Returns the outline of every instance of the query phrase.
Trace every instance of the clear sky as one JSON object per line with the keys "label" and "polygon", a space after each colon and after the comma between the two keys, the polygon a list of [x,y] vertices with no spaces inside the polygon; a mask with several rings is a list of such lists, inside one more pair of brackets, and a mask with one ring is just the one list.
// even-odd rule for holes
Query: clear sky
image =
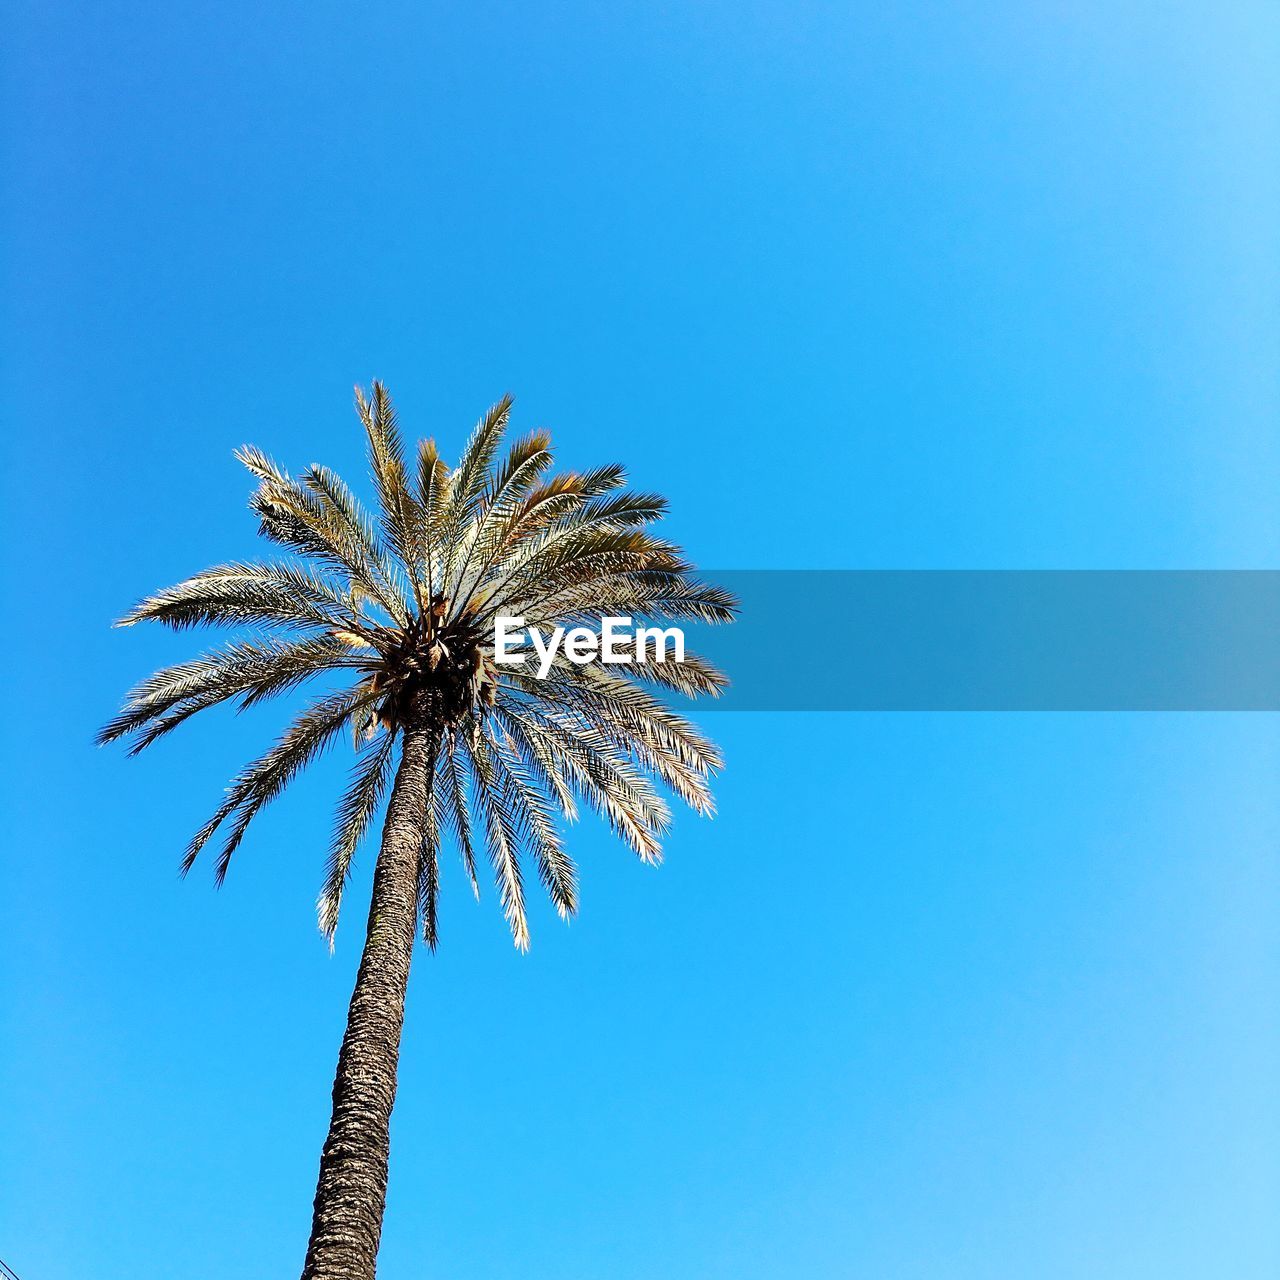
{"label": "clear sky", "polygon": [[[1264,3],[332,5],[78,5],[20,0],[4,38],[2,256],[5,679],[9,682],[0,932],[0,1253],[25,1280],[252,1280],[298,1273],[362,917],[351,912],[330,957],[312,913],[341,759],[320,768],[260,822],[219,894],[204,867],[180,883],[177,857],[235,766],[261,748],[274,716],[212,717],[135,763],[89,742],[129,682],[199,642],[107,626],[138,594],[255,547],[234,447],[251,439],[288,463],[363,473],[351,383],[387,379],[407,427],[457,450],[476,415],[510,389],[521,426],[549,425],[569,465],[619,460],[672,499],[672,531],[706,567],[1277,567],[1280,562],[1280,15]],[[528,957],[512,950],[491,892],[477,908],[457,871],[446,878],[440,954],[419,953],[411,987],[381,1274],[394,1277],[1070,1280],[1265,1280],[1280,1274],[1280,874],[1280,727],[1272,715],[710,715],[728,760],[715,822],[678,821],[662,870],[643,869],[592,824],[577,830],[583,912],[568,929],[540,906]]]}

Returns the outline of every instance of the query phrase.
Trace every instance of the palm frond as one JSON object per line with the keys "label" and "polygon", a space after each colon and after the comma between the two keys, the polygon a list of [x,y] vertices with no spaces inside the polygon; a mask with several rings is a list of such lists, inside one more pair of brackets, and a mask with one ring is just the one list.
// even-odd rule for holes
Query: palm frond
{"label": "palm frond", "polygon": [[448,744],[443,796],[444,813],[458,845],[460,855],[475,898],[479,900],[480,894],[472,832],[468,786],[468,773],[462,748],[453,741]]}
{"label": "palm frond", "polygon": [[427,596],[423,514],[407,482],[403,445],[393,404],[383,384],[375,379],[368,398],[358,386],[355,390],[357,409],[366,431],[370,463],[378,492],[383,533],[407,574],[418,612],[423,612]]}
{"label": "palm frond", "polygon": [[390,778],[396,736],[390,731],[380,734],[374,745],[367,750],[354,771],[351,782],[338,807],[334,836],[327,862],[324,884],[317,900],[318,919],[321,931],[332,947],[343,896],[354,856],[384,796]]}
{"label": "palm frond", "polygon": [[710,817],[714,812],[714,802],[707,779],[723,765],[719,750],[692,724],[640,686],[597,665],[586,664],[540,682],[539,699],[580,717],[655,775],[696,812]]}
{"label": "palm frond", "polygon": [[233,820],[215,864],[215,879],[220,884],[225,877],[232,857],[253,818],[272,800],[309,764],[338,737],[356,712],[373,701],[377,694],[363,685],[325,698],[304,709],[275,746],[244,769],[234,781],[223,804],[192,839],[183,858],[182,867],[184,874],[190,869],[203,848],[227,819]]}
{"label": "palm frond", "polygon": [[434,438],[420,442],[418,454],[418,506],[422,521],[421,541],[425,563],[428,589],[433,595],[443,587],[437,576],[437,563],[441,538],[441,525],[449,488],[449,469],[440,457]]}
{"label": "palm frond", "polygon": [[353,527],[341,509],[336,509],[323,493],[316,492],[280,472],[263,454],[247,445],[236,454],[252,473],[260,478],[260,486],[250,500],[250,508],[259,516],[261,536],[291,549],[342,576],[350,587],[358,588],[364,596],[380,605],[397,624],[406,625],[409,618],[408,604],[397,584],[389,579],[380,556],[370,548],[360,529]]}
{"label": "palm frond", "polygon": [[521,500],[533,486],[538,478],[553,462],[549,436],[544,432],[535,432],[513,443],[504,462],[494,475],[480,504],[480,513],[468,535],[463,560],[457,574],[456,610],[464,610],[474,590],[480,583],[501,548],[505,536],[520,509]]}
{"label": "palm frond", "polygon": [[470,761],[475,790],[488,834],[488,848],[503,911],[517,949],[527,951],[530,941],[525,909],[522,871],[519,862],[519,833],[507,799],[499,789],[487,739],[476,723],[461,739]]}
{"label": "palm frond", "polygon": [[352,617],[342,592],[314,571],[295,564],[260,564],[232,563],[209,569],[143,599],[116,623],[123,628],[144,621],[156,621],[176,630],[205,625],[268,625],[300,630],[322,627],[359,627],[359,621]]}
{"label": "palm frond", "polygon": [[644,862],[655,863],[661,860],[661,837],[669,825],[671,815],[646,778],[615,745],[590,722],[565,710],[516,704],[512,701],[503,706],[514,735],[532,742],[536,738],[574,791],[624,839]]}
{"label": "palm frond", "polygon": [[101,745],[136,733],[129,752],[133,756],[197,712],[237,697],[243,708],[287,690],[315,676],[334,670],[358,668],[360,664],[347,646],[329,636],[318,636],[290,642],[276,637],[232,642],[222,649],[153,674],[133,689],[121,711],[96,736]]}
{"label": "palm frond", "polygon": [[512,401],[510,396],[504,396],[476,426],[450,479],[449,489],[441,521],[441,536],[446,594],[452,594],[455,583],[455,572],[470,521],[484,491],[488,471],[509,419]]}
{"label": "palm frond", "polygon": [[541,880],[559,915],[564,919],[571,917],[577,910],[577,878],[574,864],[563,848],[556,828],[553,807],[535,772],[527,767],[513,741],[491,731],[489,737],[496,782],[507,799],[522,843],[532,854]]}
{"label": "palm frond", "polygon": [[433,738],[428,766],[426,803],[420,844],[417,883],[417,910],[423,941],[431,951],[436,950],[439,940],[438,923],[440,830],[443,807],[437,766],[439,759],[440,741],[438,736]]}

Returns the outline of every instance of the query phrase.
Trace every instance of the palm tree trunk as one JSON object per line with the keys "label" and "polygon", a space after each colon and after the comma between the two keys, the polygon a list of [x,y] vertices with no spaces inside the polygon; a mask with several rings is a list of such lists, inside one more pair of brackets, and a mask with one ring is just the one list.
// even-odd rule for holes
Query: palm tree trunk
{"label": "palm tree trunk", "polygon": [[366,940],[352,997],[334,1084],[331,1123],[321,1158],[311,1234],[301,1280],[373,1280],[381,1232],[388,1172],[389,1126],[396,1090],[397,1065],[409,971],[417,924],[417,887],[420,852],[427,816],[428,789],[434,770],[435,738],[424,717],[418,724],[405,727],[401,759],[390,798],[375,873]]}

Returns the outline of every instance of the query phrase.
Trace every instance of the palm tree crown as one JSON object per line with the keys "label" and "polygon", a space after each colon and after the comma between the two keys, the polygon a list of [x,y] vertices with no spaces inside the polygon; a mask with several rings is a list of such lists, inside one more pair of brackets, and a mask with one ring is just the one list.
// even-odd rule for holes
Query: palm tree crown
{"label": "palm tree crown", "polygon": [[717,750],[695,727],[662,702],[661,688],[714,696],[725,684],[719,672],[698,657],[621,667],[556,659],[545,679],[526,667],[495,665],[491,642],[495,617],[514,614],[539,627],[597,624],[605,614],[629,614],[653,620],[726,621],[734,614],[732,597],[694,578],[677,548],[646,530],[665,510],[661,497],[626,490],[620,466],[553,475],[549,436],[534,431],[499,454],[512,403],[505,397],[478,423],[455,469],[448,469],[428,439],[407,462],[391,401],[381,383],[355,393],[379,500],[376,523],[335,473],[314,464],[295,479],[254,447],[237,453],[259,484],[250,502],[264,537],[293,553],[278,562],[223,564],[150,596],[121,619],[121,626],[153,619],[176,629],[217,624],[247,629],[223,647],[145,678],[100,735],[102,742],[128,737],[136,754],[199,711],[233,699],[243,708],[323,676],[346,675],[345,687],[323,693],[301,711],[273,747],[238,773],[217,811],[191,840],[182,863],[185,872],[215,835],[222,835],[214,873],[220,883],[252,819],[321,753],[351,734],[359,756],[340,804],[318,907],[321,930],[332,940],[352,859],[394,775],[397,741],[411,724],[429,735],[428,788],[418,874],[418,910],[423,939],[436,946],[440,845],[446,832],[456,844],[477,897],[476,849],[483,846],[493,866],[502,906],[517,947],[528,947],[523,866],[531,862],[561,916],[577,908],[576,872],[557,831],[557,813],[572,821],[580,801],[598,811],[644,861],[656,861],[670,816],[655,779],[701,814],[713,811],[707,779],[721,763]]}

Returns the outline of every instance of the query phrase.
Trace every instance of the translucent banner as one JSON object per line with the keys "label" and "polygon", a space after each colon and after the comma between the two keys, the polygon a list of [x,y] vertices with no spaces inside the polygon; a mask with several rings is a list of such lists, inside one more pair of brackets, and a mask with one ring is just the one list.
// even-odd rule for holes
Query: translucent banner
{"label": "translucent banner", "polygon": [[707,710],[1200,711],[1280,709],[1280,571],[765,571],[733,570],[699,575],[739,597],[741,620],[729,626],[685,625],[688,647],[726,670],[733,683],[719,701],[699,704]]}

